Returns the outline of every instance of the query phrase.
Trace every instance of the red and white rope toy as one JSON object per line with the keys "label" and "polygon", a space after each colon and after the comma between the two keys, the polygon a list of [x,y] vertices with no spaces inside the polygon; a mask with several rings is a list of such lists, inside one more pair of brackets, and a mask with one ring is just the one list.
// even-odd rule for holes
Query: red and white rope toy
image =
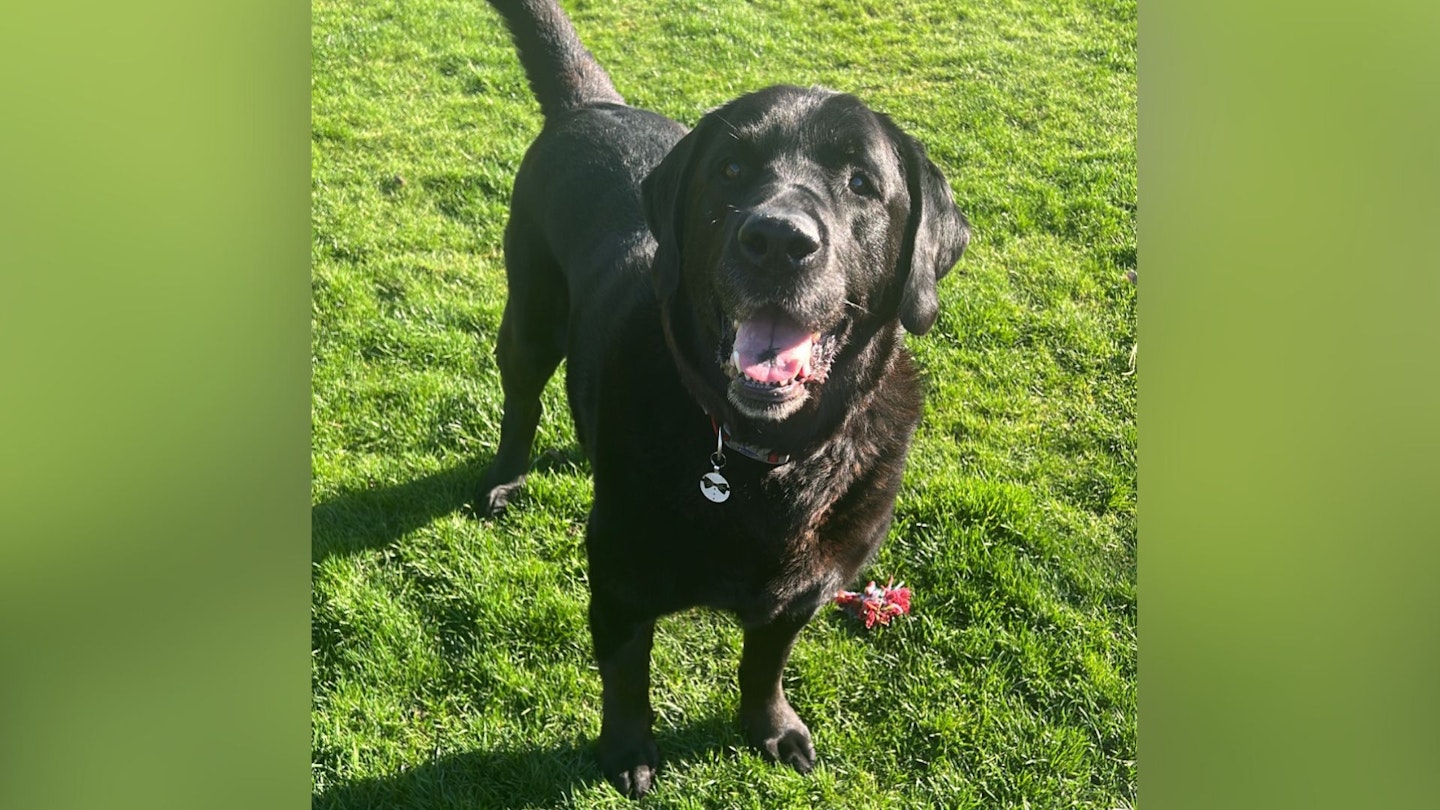
{"label": "red and white rope toy", "polygon": [[910,590],[902,585],[895,587],[893,577],[885,587],[877,586],[874,581],[869,582],[862,592],[841,591],[835,598],[836,605],[863,622],[867,630],[878,624],[888,626],[893,618],[910,612]]}

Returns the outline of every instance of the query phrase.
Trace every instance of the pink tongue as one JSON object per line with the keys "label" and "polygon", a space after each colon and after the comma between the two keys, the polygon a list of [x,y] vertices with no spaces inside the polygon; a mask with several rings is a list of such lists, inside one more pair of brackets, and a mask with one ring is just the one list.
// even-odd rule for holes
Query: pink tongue
{"label": "pink tongue", "polygon": [[737,366],[746,377],[761,383],[786,382],[805,372],[808,376],[812,347],[812,333],[785,315],[778,313],[762,314],[739,325],[735,337],[733,358]]}

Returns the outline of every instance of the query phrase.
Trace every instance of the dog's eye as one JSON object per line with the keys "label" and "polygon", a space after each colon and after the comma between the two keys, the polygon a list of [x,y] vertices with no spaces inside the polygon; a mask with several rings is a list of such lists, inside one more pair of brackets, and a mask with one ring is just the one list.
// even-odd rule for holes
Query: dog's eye
{"label": "dog's eye", "polygon": [[854,193],[866,196],[875,196],[878,192],[875,186],[869,177],[862,172],[855,172],[848,181],[848,188]]}
{"label": "dog's eye", "polygon": [[743,167],[737,160],[727,160],[722,164],[721,171],[724,178],[728,180],[737,180],[743,175]]}

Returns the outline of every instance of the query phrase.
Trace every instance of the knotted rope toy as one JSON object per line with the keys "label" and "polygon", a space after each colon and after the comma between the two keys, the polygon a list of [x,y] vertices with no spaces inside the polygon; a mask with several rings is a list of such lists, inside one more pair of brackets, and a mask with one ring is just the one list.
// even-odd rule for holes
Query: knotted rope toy
{"label": "knotted rope toy", "polygon": [[835,597],[836,605],[864,623],[867,630],[878,624],[888,626],[893,618],[910,612],[910,590],[902,585],[895,587],[893,577],[885,587],[877,586],[874,581],[869,582],[861,593],[841,590]]}

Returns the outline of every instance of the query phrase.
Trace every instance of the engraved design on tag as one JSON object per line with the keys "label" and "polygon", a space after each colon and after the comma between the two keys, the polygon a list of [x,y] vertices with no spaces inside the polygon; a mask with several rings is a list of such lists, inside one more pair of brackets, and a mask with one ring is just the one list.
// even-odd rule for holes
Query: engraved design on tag
{"label": "engraved design on tag", "polygon": [[704,474],[700,481],[700,488],[703,495],[712,502],[719,503],[726,501],[730,496],[730,484],[717,470]]}

